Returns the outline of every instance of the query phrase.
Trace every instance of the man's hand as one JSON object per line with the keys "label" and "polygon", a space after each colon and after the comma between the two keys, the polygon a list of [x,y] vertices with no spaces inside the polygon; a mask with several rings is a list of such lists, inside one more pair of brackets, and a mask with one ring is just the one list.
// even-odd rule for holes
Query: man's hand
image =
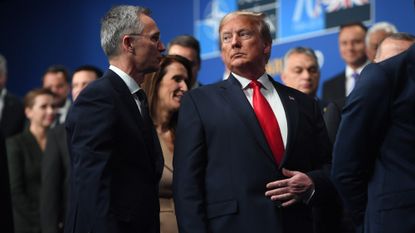
{"label": "man's hand", "polygon": [[280,180],[268,183],[266,186],[269,190],[264,194],[272,199],[273,201],[277,200],[282,203],[282,207],[286,207],[291,205],[297,202],[309,197],[310,191],[314,190],[314,185],[312,180],[305,174],[301,172],[297,171],[291,171],[284,168],[282,170],[284,176],[289,177],[286,179]]}

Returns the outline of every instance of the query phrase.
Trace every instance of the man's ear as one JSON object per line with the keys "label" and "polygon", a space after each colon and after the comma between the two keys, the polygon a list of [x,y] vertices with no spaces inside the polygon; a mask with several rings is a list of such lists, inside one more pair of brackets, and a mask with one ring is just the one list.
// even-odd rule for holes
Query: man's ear
{"label": "man's ear", "polygon": [[267,43],[266,41],[264,48],[264,54],[270,54],[271,53],[272,43]]}
{"label": "man's ear", "polygon": [[129,35],[124,35],[122,39],[122,50],[127,51],[131,53],[135,52],[134,51],[133,45],[133,41],[132,37],[128,36]]}
{"label": "man's ear", "polygon": [[283,82],[284,86],[286,83],[286,74],[285,76],[284,71],[281,71],[280,77],[282,82]]}

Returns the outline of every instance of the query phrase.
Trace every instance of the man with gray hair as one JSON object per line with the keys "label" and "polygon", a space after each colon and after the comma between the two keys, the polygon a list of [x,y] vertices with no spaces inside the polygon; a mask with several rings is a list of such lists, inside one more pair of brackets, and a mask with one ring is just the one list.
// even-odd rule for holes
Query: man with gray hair
{"label": "man with gray hair", "polygon": [[319,86],[320,74],[320,68],[318,63],[318,59],[313,49],[305,47],[296,47],[291,49],[284,55],[283,62],[283,69],[281,75],[281,80],[285,85],[300,91],[308,95],[317,101],[324,118],[330,139],[334,144],[335,137],[340,119],[340,109],[335,103],[319,99],[316,95]]}
{"label": "man with gray hair", "polygon": [[101,45],[109,61],[110,67],[104,76],[90,84],[79,94],[68,115],[66,125],[69,151],[71,162],[70,193],[65,232],[70,233],[98,232],[103,233],[135,233],[140,232],[159,233],[159,214],[158,185],[163,167],[163,162],[160,145],[148,111],[147,101],[144,93],[140,86],[146,74],[158,70],[161,54],[165,49],[160,39],[160,32],[148,9],[137,6],[120,5],[113,8],[102,18],[101,33]]}
{"label": "man with gray hair", "polygon": [[373,62],[375,58],[376,52],[381,42],[388,36],[394,33],[398,32],[395,26],[392,24],[388,22],[382,21],[384,22],[379,22],[374,24],[368,29],[365,40],[366,46],[366,53],[369,60]]}
{"label": "man with gray hair", "polygon": [[392,34],[384,39],[381,43],[377,51],[375,59],[375,62],[380,62],[398,54],[408,49],[411,45],[415,43],[415,36],[412,35],[408,33],[400,32]]}
{"label": "man with gray hair", "polygon": [[283,59],[283,70],[281,74],[281,79],[285,85],[298,90],[315,98],[318,87],[320,78],[320,71],[317,57],[312,49],[304,47],[296,47],[289,50],[285,55]]}
{"label": "man with gray hair", "polygon": [[24,127],[25,122],[25,118],[23,105],[20,99],[16,96],[12,94],[6,89],[7,75],[7,62],[4,56],[0,54],[0,133],[2,133],[5,138],[12,136],[22,131]]}

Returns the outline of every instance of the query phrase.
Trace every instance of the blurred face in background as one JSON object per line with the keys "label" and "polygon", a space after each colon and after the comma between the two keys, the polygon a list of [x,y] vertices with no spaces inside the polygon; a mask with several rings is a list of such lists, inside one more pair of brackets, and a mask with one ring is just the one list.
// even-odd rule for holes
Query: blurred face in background
{"label": "blurred face in background", "polygon": [[345,63],[351,67],[351,68],[356,69],[363,65],[366,61],[367,57],[366,56],[365,37],[366,33],[360,26],[354,25],[353,26],[349,26],[342,29],[339,33],[339,47],[341,56]]}
{"label": "blurred face in background", "polygon": [[56,72],[58,73],[46,73],[43,79],[43,87],[51,90],[56,96],[55,100],[56,102],[56,106],[58,107],[62,107],[65,103],[66,100],[69,93],[69,85],[66,80],[64,76],[64,73],[60,72]]}
{"label": "blurred face in background", "polygon": [[72,81],[72,96],[73,100],[75,100],[81,91],[90,83],[98,78],[95,72],[86,70],[82,70],[73,74]]}
{"label": "blurred face in background", "polygon": [[285,85],[298,90],[308,95],[315,96],[318,87],[320,76],[319,67],[317,61],[308,55],[301,53],[292,53],[288,58],[285,65],[284,63],[284,69],[281,78]]}
{"label": "blurred face in background", "polygon": [[31,125],[34,125],[46,128],[50,127],[50,126],[53,122],[55,113],[54,106],[54,99],[52,95],[44,94],[40,94],[42,95],[39,95],[34,98],[33,105],[25,108],[26,117],[29,119]]}
{"label": "blurred face in background", "polygon": [[181,99],[183,95],[188,89],[186,82],[189,79],[188,74],[186,69],[181,63],[177,62],[173,62],[173,63],[166,67],[166,73],[160,82],[158,90],[158,105],[162,108],[168,109],[173,112],[178,110],[180,106]]}
{"label": "blurred face in background", "polygon": [[195,81],[196,81],[198,72],[200,68],[200,66],[198,62],[197,53],[197,51],[192,48],[186,47],[180,45],[174,44],[176,45],[172,45],[169,49],[168,54],[177,55],[178,55],[182,56],[186,58],[190,61],[192,62],[192,69],[193,83],[190,84],[192,87]]}

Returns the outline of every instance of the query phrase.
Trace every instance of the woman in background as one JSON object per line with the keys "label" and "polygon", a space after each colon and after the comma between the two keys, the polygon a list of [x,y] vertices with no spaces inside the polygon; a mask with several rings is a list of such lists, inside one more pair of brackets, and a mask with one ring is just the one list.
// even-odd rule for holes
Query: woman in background
{"label": "woman in background", "polygon": [[40,233],[40,223],[39,198],[41,186],[41,161],[46,142],[47,131],[51,125],[54,119],[54,95],[49,89],[36,89],[29,92],[24,99],[25,114],[29,122],[28,128],[21,133],[12,137],[7,140],[6,144],[9,168],[13,215],[14,219],[15,233]]}
{"label": "woman in background", "polygon": [[148,99],[150,113],[160,141],[164,159],[164,167],[159,189],[160,211],[160,233],[178,233],[177,223],[174,208],[172,188],[172,181],[173,169],[172,165],[174,146],[175,132],[175,128],[177,121],[177,115],[181,99],[184,94],[188,89],[192,79],[191,64],[187,59],[177,55],[168,55],[161,60],[159,71],[146,76],[142,86],[147,95]]}

